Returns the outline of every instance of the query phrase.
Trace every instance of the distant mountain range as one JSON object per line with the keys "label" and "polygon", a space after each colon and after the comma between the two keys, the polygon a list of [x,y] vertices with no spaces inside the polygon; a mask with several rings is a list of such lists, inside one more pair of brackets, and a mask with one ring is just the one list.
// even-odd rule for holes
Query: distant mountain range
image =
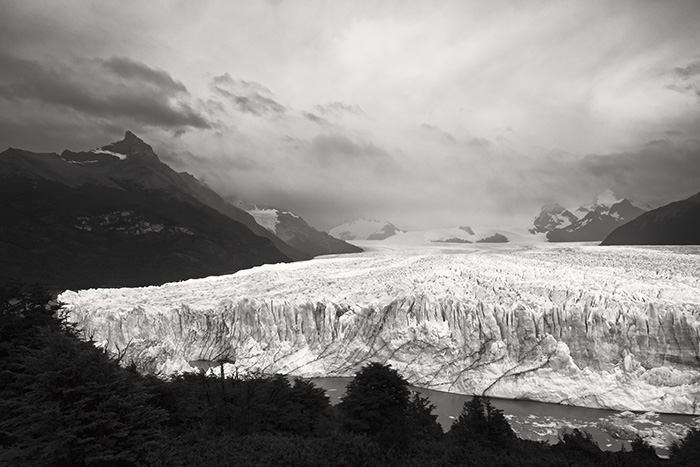
{"label": "distant mountain range", "polygon": [[634,205],[628,200],[617,196],[610,190],[606,190],[594,199],[593,203],[570,210],[565,208],[557,203],[546,204],[535,218],[530,232],[534,234],[545,233],[548,241],[553,242],[566,242],[599,241],[603,240],[616,228],[634,219],[646,211]]}
{"label": "distant mountain range", "polygon": [[360,248],[323,232],[319,231],[310,226],[305,220],[295,213],[288,211],[284,211],[274,207],[253,204],[236,199],[232,204],[252,215],[256,222],[275,235],[289,245],[306,254],[313,256],[346,253],[354,253],[364,251]]}
{"label": "distant mountain range", "polygon": [[405,231],[399,229],[390,222],[377,220],[373,220],[362,218],[356,218],[331,229],[328,233],[336,238],[348,241],[357,240],[383,240]]}
{"label": "distant mountain range", "polygon": [[700,245],[700,192],[691,197],[663,206],[640,215],[633,220],[617,228],[604,239],[601,245]]}
{"label": "distant mountain range", "polygon": [[229,203],[190,174],[175,171],[161,161],[150,146],[130,132],[126,132],[124,140],[86,152],[36,153],[12,148],[0,153],[0,270],[0,283],[12,279],[41,282],[56,289],[65,288],[140,286],[228,273],[262,264],[312,258],[313,254],[291,246],[257,223],[254,217]]}

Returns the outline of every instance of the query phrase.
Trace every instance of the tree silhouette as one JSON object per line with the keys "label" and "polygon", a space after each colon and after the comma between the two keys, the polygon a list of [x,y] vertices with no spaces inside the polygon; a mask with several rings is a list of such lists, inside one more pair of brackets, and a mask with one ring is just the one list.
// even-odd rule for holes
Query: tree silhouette
{"label": "tree silhouette", "polygon": [[152,465],[161,461],[168,463],[167,449],[163,449],[167,439],[164,423],[168,414],[149,403],[150,395],[143,386],[140,376],[121,367],[93,343],[80,340],[74,330],[53,316],[54,305],[46,303],[40,293],[11,298],[12,293],[3,293],[0,305],[5,323],[12,322],[12,327],[3,325],[1,330],[3,342],[0,384],[0,431],[3,445],[0,454],[0,465],[47,466],[98,466]]}
{"label": "tree silhouette", "polygon": [[671,454],[671,458],[676,465],[685,466],[695,466],[700,458],[700,429],[693,427],[688,432],[684,438],[679,441],[672,444],[670,448]]}
{"label": "tree silhouette", "polygon": [[452,437],[462,443],[473,442],[504,442],[515,439],[515,434],[500,409],[493,407],[489,398],[475,395],[472,399],[464,403],[462,411],[451,427],[450,433]]}
{"label": "tree silhouette", "polygon": [[338,406],[342,419],[342,428],[347,431],[371,436],[382,442],[393,445],[400,444],[405,441],[410,399],[410,392],[408,388],[408,382],[394,369],[389,366],[374,362],[367,365],[361,369],[347,386],[346,393]]}

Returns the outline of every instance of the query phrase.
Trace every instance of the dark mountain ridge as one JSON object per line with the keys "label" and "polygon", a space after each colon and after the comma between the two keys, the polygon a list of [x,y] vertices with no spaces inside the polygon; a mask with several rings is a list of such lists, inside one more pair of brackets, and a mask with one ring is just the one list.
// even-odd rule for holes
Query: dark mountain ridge
{"label": "dark mountain ridge", "polygon": [[40,154],[11,148],[0,154],[0,254],[0,282],[12,279],[42,282],[56,289],[154,285],[166,282],[229,273],[261,264],[308,257],[290,247],[260,226],[246,213],[230,205],[190,175],[176,172],[160,161],[152,148],[129,131],[123,140],[91,151]]}
{"label": "dark mountain ridge", "polygon": [[626,224],[619,227],[612,232],[603,240],[602,245],[700,245],[700,192],[683,200],[677,201],[645,213]]}

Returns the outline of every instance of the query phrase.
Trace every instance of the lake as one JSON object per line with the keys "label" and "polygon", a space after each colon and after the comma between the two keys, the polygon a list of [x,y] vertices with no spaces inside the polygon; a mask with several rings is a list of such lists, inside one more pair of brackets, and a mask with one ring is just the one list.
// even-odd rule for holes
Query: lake
{"label": "lake", "polygon": [[[700,426],[700,418],[687,415],[621,412],[610,410],[580,407],[529,401],[492,398],[492,404],[503,411],[516,434],[521,438],[556,443],[561,430],[565,428],[575,428],[584,429],[590,433],[601,449],[617,451],[624,445],[626,449],[630,449],[629,442],[612,435],[616,430],[622,437],[628,436],[632,429],[642,431],[644,438],[657,448],[657,453],[662,456],[668,456],[667,446],[690,426]],[[464,402],[470,400],[471,396],[412,387],[430,400],[436,407],[434,411],[444,431],[448,431],[454,419],[458,417]],[[345,392],[346,386],[353,378],[332,377],[310,379],[314,384],[326,390],[332,404],[337,404]]]}

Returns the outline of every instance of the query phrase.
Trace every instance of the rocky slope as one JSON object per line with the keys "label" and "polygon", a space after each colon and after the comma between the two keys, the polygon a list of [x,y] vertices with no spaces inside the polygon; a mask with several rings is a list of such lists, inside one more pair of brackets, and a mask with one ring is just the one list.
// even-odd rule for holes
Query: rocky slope
{"label": "rocky slope", "polygon": [[128,348],[127,355],[143,368],[169,372],[228,362],[242,371],[256,369],[310,376],[350,376],[367,361],[390,362],[415,385],[443,390],[584,406],[700,414],[700,256],[686,251],[595,247],[559,247],[545,244],[503,248],[486,245],[466,245],[447,254],[439,250],[380,251],[297,263],[262,266],[230,275],[144,289],[91,290],[65,293],[59,298],[68,304],[71,318],[99,342],[113,350]]}
{"label": "rocky slope", "polygon": [[324,232],[319,231],[310,226],[305,220],[293,212],[285,211],[272,207],[253,204],[237,199],[233,204],[253,216],[257,223],[294,248],[312,257],[330,254],[357,253],[364,250],[334,237]]}
{"label": "rocky slope", "polygon": [[557,228],[564,228],[569,226],[573,223],[578,221],[578,217],[562,206],[557,203],[550,203],[542,206],[541,212],[535,218],[533,222],[533,226],[530,230],[531,233],[547,233]]}
{"label": "rocky slope", "polygon": [[616,229],[605,238],[601,245],[700,245],[700,192],[693,196],[650,211],[641,215],[632,221]]}
{"label": "rocky slope", "polygon": [[[189,174],[177,173],[161,162],[151,147],[128,131],[123,140],[91,151],[38,154],[11,148],[0,154],[0,262],[0,281],[17,280],[43,283],[52,288],[145,285],[227,273],[265,263],[289,261],[289,257],[276,248],[270,233],[259,227],[249,215],[231,206],[239,217],[248,216],[250,223],[269,237],[261,237],[231,215],[227,215],[215,207],[218,196]],[[276,244],[292,249],[276,238]]]}

